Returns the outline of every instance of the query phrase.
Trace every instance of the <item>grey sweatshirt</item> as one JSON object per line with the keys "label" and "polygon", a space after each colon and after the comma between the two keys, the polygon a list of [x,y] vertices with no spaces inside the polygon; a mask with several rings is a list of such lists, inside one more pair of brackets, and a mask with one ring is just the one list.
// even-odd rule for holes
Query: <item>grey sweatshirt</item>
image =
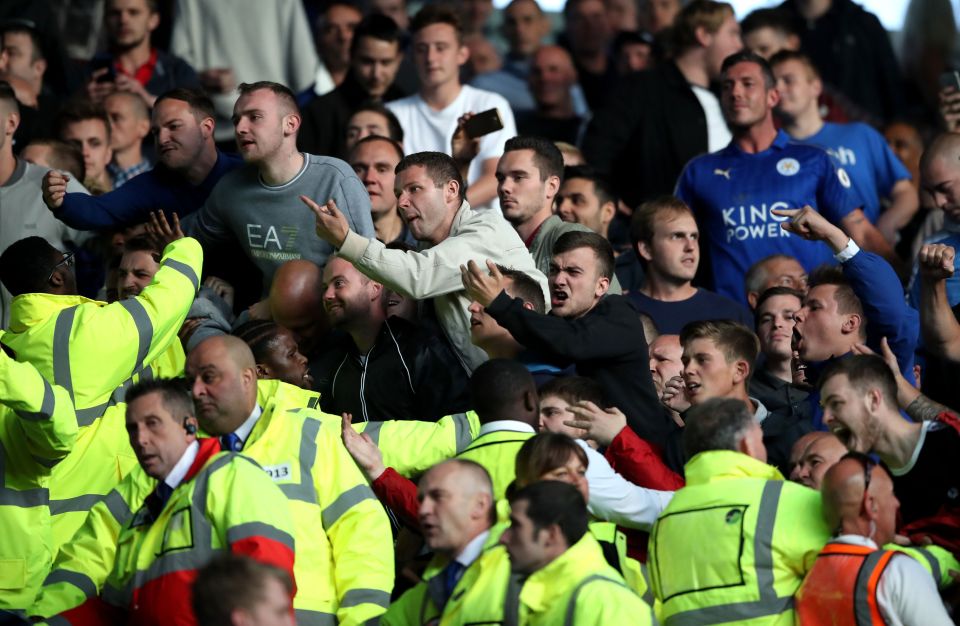
{"label": "grey sweatshirt", "polygon": [[367,237],[374,237],[369,196],[360,180],[346,163],[335,158],[305,154],[304,167],[293,179],[283,185],[272,187],[263,183],[255,165],[246,165],[224,176],[212,191],[204,206],[196,214],[196,218],[185,222],[185,230],[205,245],[236,240],[248,256],[263,273],[263,295],[267,294],[276,269],[286,261],[303,258],[323,266],[334,248],[315,235],[315,216],[298,197],[303,194],[322,205],[332,198],[346,217],[352,230]]}

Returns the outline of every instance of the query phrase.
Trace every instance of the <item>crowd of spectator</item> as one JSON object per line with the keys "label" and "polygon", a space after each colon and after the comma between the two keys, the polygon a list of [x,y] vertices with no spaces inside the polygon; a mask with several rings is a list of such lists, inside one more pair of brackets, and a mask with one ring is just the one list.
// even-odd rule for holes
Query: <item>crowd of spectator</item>
{"label": "crowd of spectator", "polygon": [[960,263],[960,78],[931,34],[917,75],[917,50],[898,56],[878,18],[851,0],[790,0],[738,16],[730,4],[711,0],[567,0],[555,15],[533,0],[435,0],[13,0],[0,8],[0,624],[202,626],[504,624],[529,625],[870,624],[941,626],[960,610]]}

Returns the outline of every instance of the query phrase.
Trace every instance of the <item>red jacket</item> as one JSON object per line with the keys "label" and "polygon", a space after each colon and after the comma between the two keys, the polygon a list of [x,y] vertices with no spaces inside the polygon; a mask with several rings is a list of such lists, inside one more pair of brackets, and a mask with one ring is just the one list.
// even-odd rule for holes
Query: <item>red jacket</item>
{"label": "red jacket", "polygon": [[[293,522],[285,506],[286,497],[252,460],[235,453],[217,456],[221,452],[218,438],[199,439],[198,454],[184,478],[164,504],[153,491],[143,505],[121,529],[119,546],[113,572],[99,595],[60,615],[66,622],[77,626],[118,624],[196,626],[191,600],[191,588],[199,569],[217,553],[226,549],[285,569],[293,579],[294,550],[291,532]],[[153,523],[163,523],[162,539],[153,527]],[[149,551],[153,560],[144,566],[144,552]],[[190,540],[180,542],[178,532]],[[230,487],[228,494],[215,488]],[[217,507],[216,511],[207,510],[210,503]],[[267,511],[252,505],[255,501]],[[216,497],[208,499],[207,495],[216,493]],[[216,475],[225,470],[233,473]]]}

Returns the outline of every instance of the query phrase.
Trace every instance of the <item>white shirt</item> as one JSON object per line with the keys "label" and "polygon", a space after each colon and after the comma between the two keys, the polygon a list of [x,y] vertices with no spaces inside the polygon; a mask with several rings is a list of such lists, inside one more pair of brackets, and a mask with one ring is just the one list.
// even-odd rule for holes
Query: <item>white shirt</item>
{"label": "white shirt", "polygon": [[[949,626],[953,623],[946,611],[938,593],[936,584],[929,572],[913,558],[905,554],[894,556],[883,571],[877,587],[877,601],[879,609],[888,626]],[[834,541],[841,543],[864,546],[877,550],[877,546],[871,539],[858,535],[847,534],[836,537]]]}
{"label": "white shirt", "polygon": [[719,102],[715,95],[710,90],[691,83],[690,87],[697,98],[705,114],[708,133],[708,152],[715,152],[727,146],[732,141],[732,135],[724,119]]}
{"label": "white shirt", "polygon": [[260,417],[262,413],[262,408],[258,405],[256,405],[250,415],[244,423],[233,432],[239,437],[242,444],[245,446],[246,441]]}
{"label": "white shirt", "polygon": [[493,432],[505,431],[516,432],[536,433],[536,431],[530,424],[515,420],[499,420],[483,424],[479,430],[478,437]]}
{"label": "white shirt", "polygon": [[655,522],[672,498],[674,492],[653,490],[640,487],[630,482],[614,471],[604,456],[589,446],[582,439],[576,439],[577,444],[586,452],[588,460],[586,476],[589,487],[588,511],[599,519],[626,527],[649,531]]}
{"label": "white shirt", "polygon": [[[483,162],[490,159],[499,159],[503,152],[506,140],[517,135],[513,113],[507,100],[499,94],[463,85],[460,92],[453,102],[441,110],[435,110],[418,94],[386,103],[387,107],[396,115],[404,132],[403,148],[407,155],[428,150],[451,154],[451,139],[456,129],[459,117],[468,112],[479,113],[494,108],[498,109],[503,125],[503,129],[480,138],[479,153],[470,165],[467,183],[471,184],[477,181],[481,176]],[[499,212],[499,201],[495,200],[489,205],[479,206],[474,209],[496,208]]]}
{"label": "white shirt", "polygon": [[466,545],[459,555],[457,555],[454,560],[458,562],[466,568],[470,567],[479,557],[483,549],[484,544],[489,536],[489,529],[479,534]]}
{"label": "white shirt", "polygon": [[751,396],[750,399],[756,405],[756,409],[754,414],[754,418],[757,423],[762,424],[769,414],[769,410],[757,399]]}
{"label": "white shirt", "polygon": [[186,450],[167,476],[163,481],[172,489],[176,489],[183,480],[192,465],[196,459],[199,449],[199,443],[195,440],[189,444]]}

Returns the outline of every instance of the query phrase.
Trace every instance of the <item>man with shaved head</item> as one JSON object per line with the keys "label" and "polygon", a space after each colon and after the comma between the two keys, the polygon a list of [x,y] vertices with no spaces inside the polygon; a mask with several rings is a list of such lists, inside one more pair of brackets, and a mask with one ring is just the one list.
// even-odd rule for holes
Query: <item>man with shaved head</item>
{"label": "man with shaved head", "polygon": [[294,572],[299,590],[293,604],[299,623],[364,623],[384,613],[393,584],[393,562],[392,537],[387,517],[340,439],[338,429],[321,428],[322,413],[304,406],[304,395],[301,389],[277,380],[262,381],[258,390],[255,360],[247,344],[234,336],[217,336],[204,340],[189,354],[184,372],[191,386],[199,424],[206,433],[220,438],[223,450],[241,451],[258,462],[288,497],[295,522],[297,554]]}
{"label": "man with shaved head", "polygon": [[233,115],[236,143],[245,165],[224,177],[222,184],[218,184],[187,229],[205,245],[237,243],[246,255],[262,272],[264,296],[269,289],[275,273],[284,262],[301,258],[323,266],[334,247],[321,239],[312,236],[314,225],[310,212],[304,212],[297,198],[308,197],[323,205],[333,199],[344,213],[351,229],[365,237],[374,237],[369,197],[364,186],[350,167],[340,159],[298,152],[296,141],[301,122],[301,115],[293,93],[281,84],[264,81],[241,84]]}
{"label": "man with shaved head", "polygon": [[836,436],[829,432],[815,431],[804,435],[795,442],[790,455],[790,480],[800,483],[814,489],[820,489],[825,473],[848,451]]}
{"label": "man with shaved head", "polygon": [[286,262],[278,268],[270,288],[269,296],[266,301],[271,319],[292,332],[297,340],[300,350],[309,359],[317,356],[321,340],[329,328],[322,302],[322,270],[318,265],[310,261],[301,259]]}
{"label": "man with shaved head", "polygon": [[[939,244],[952,247],[955,251],[960,245],[960,133],[944,133],[936,138],[923,153],[920,164],[921,180],[921,188],[929,194],[935,206],[943,211],[943,228],[924,240],[923,244]],[[956,271],[960,266],[954,256],[953,261],[953,271],[945,279],[946,297],[950,307],[956,306],[960,301],[960,274]],[[915,261],[913,274],[908,292],[911,304],[920,309],[922,276]]]}
{"label": "man with shaved head", "polygon": [[584,118],[577,114],[572,89],[577,83],[577,74],[572,57],[564,48],[557,46],[543,46],[536,51],[531,60],[528,81],[529,89],[536,104],[535,109],[517,114],[517,131],[522,135],[545,137],[550,140],[577,144]]}
{"label": "man with shaved head", "polygon": [[434,466],[421,478],[418,489],[419,520],[426,544],[436,553],[425,581],[405,593],[385,614],[381,623],[387,626],[411,623],[406,619],[413,615],[420,615],[423,624],[441,616],[450,598],[456,594],[458,604],[469,604],[472,587],[459,584],[467,569],[476,562],[482,568],[486,558],[485,553],[494,543],[496,537],[490,538],[490,528],[496,520],[491,477],[481,464],[467,460],[453,459]]}
{"label": "man with shaved head", "polygon": [[907,554],[878,548],[894,539],[899,503],[889,471],[863,454],[849,453],[828,470],[822,483],[823,516],[837,534],[823,549],[796,596],[796,611],[799,624],[853,623],[836,620],[837,616],[856,616],[855,624],[948,625],[952,623],[940,599],[935,581],[919,562]]}

